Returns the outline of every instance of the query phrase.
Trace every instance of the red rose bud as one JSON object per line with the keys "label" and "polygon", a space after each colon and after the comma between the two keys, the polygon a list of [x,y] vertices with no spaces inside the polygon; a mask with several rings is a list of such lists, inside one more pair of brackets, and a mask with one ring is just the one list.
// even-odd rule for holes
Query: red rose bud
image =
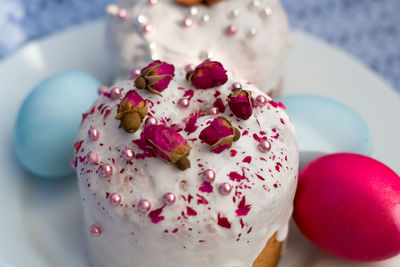
{"label": "red rose bud", "polygon": [[148,148],[152,150],[154,154],[168,164],[172,164],[176,165],[179,169],[184,170],[190,167],[190,162],[187,158],[190,153],[191,148],[186,139],[172,128],[159,124],[161,125],[150,125],[146,126],[141,135],[141,138]]}
{"label": "red rose bud", "polygon": [[227,149],[231,147],[233,142],[239,140],[240,134],[239,130],[232,126],[232,125],[226,118],[222,116],[218,116],[212,121],[210,125],[201,131],[199,138],[204,142],[211,146],[211,151],[218,154]]}
{"label": "red rose bud", "polygon": [[137,77],[134,84],[136,88],[141,89],[145,89],[151,93],[156,94],[162,96],[161,93],[163,91],[167,88],[170,82],[173,78],[175,69],[173,65],[158,60],[151,63],[146,67],[141,70],[141,74]]}
{"label": "red rose bud", "polygon": [[226,71],[221,63],[214,61],[206,60],[195,68],[195,70],[188,72],[186,76],[187,80],[191,82],[196,89],[208,89],[220,86],[226,83],[228,79]]}
{"label": "red rose bud", "polygon": [[246,120],[250,118],[253,112],[254,103],[254,99],[251,96],[251,92],[249,91],[244,90],[240,89],[234,89],[231,94],[227,97],[228,104],[231,110],[234,115],[241,119]]}
{"label": "red rose bud", "polygon": [[126,95],[121,101],[118,108],[118,113],[114,118],[121,121],[119,127],[130,133],[136,132],[139,128],[148,111],[148,101],[143,99],[135,90],[130,90]]}

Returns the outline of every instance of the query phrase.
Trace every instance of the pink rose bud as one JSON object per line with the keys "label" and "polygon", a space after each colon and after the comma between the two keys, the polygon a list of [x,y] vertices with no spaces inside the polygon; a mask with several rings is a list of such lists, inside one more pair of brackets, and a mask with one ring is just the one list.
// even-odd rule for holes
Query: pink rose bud
{"label": "pink rose bud", "polygon": [[125,130],[126,132],[131,133],[136,132],[139,128],[148,111],[148,101],[143,99],[135,90],[130,90],[126,95],[121,101],[118,107],[118,113],[115,118],[116,119],[121,121],[119,127]]}
{"label": "pink rose bud", "polygon": [[199,138],[204,142],[211,146],[211,151],[218,154],[227,149],[231,147],[233,142],[239,140],[240,134],[239,130],[232,126],[232,125],[226,118],[222,116],[218,116],[212,121],[210,125],[201,131]]}
{"label": "pink rose bud", "polygon": [[151,93],[156,94],[162,96],[161,93],[163,91],[167,88],[170,82],[173,78],[175,69],[173,65],[158,60],[154,61],[144,68],[141,71],[140,75],[136,79],[134,84],[136,88],[141,89],[145,89]]}
{"label": "pink rose bud", "polygon": [[141,138],[148,148],[151,149],[154,154],[168,164],[172,164],[176,165],[179,169],[184,170],[190,167],[190,162],[187,158],[190,153],[191,148],[186,139],[181,135],[173,129],[164,125],[160,124],[158,125],[147,125],[141,134]]}
{"label": "pink rose bud", "polygon": [[227,97],[228,104],[231,110],[234,115],[241,119],[246,120],[250,118],[253,112],[254,103],[254,99],[251,96],[251,92],[249,91],[244,90],[240,88],[241,89],[234,89],[231,94]]}
{"label": "pink rose bud", "polygon": [[216,61],[207,60],[202,63],[196,67],[194,71],[189,71],[186,75],[187,80],[191,82],[196,89],[208,89],[220,86],[226,83],[228,79],[226,72],[228,72],[224,68],[222,64]]}

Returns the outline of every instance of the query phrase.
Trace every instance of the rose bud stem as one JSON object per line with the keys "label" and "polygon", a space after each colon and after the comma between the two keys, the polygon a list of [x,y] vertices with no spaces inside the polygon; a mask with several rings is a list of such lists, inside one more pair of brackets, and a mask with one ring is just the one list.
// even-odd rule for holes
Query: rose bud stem
{"label": "rose bud stem", "polygon": [[234,132],[233,142],[235,142],[239,140],[241,136],[241,135],[240,131],[236,128],[233,128]]}
{"label": "rose bud stem", "polygon": [[191,82],[192,77],[194,73],[194,71],[190,71],[188,72],[187,72],[186,76],[186,80],[190,82]]}
{"label": "rose bud stem", "polygon": [[122,117],[121,122],[119,128],[123,128],[126,131],[130,133],[132,133],[136,132],[139,128],[142,120],[139,113],[135,112],[131,112],[126,114]]}
{"label": "rose bud stem", "polygon": [[135,81],[134,86],[139,89],[146,89],[147,85],[147,83],[144,77],[143,76],[139,76]]}
{"label": "rose bud stem", "polygon": [[182,171],[187,169],[190,168],[190,162],[186,157],[184,158],[183,158],[176,162],[176,167],[177,165],[178,169],[182,170]]}
{"label": "rose bud stem", "polygon": [[[155,82],[161,78],[158,77],[150,78],[150,81],[143,77],[144,76],[139,76],[135,81],[134,86],[139,89],[145,89],[151,93],[156,94],[160,96],[162,96],[162,94],[156,90],[153,89],[149,87],[149,84],[151,84]],[[159,77],[165,77],[166,75],[162,76]],[[156,81],[151,81],[154,80]]]}

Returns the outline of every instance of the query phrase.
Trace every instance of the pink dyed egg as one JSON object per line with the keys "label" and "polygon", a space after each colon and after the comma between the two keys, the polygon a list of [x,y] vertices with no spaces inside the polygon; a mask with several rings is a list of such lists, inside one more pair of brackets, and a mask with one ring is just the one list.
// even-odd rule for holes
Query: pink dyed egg
{"label": "pink dyed egg", "polygon": [[299,228],[307,238],[324,251],[342,258],[359,261],[374,261],[389,258],[400,253],[400,177],[393,171],[382,163],[368,157],[356,154],[340,153],[321,157],[310,163],[300,171],[299,182],[295,200],[294,218]]}

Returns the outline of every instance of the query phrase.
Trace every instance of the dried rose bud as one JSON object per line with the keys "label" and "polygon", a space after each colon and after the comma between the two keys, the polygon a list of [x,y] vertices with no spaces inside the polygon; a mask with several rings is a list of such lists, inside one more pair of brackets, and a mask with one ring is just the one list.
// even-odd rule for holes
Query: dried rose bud
{"label": "dried rose bud", "polygon": [[210,125],[201,131],[199,138],[204,142],[211,146],[211,151],[218,154],[227,149],[231,147],[233,142],[237,141],[240,137],[240,133],[239,130],[232,126],[232,125],[226,118],[222,116],[218,116],[212,121]]}
{"label": "dried rose bud", "polygon": [[196,5],[197,5],[203,2],[203,0],[176,0],[177,3],[189,6]]}
{"label": "dried rose bud", "polygon": [[141,135],[141,138],[148,148],[152,150],[155,155],[160,158],[167,163],[176,165],[180,170],[184,170],[190,167],[190,162],[187,158],[190,153],[191,148],[186,139],[181,135],[173,129],[164,125],[161,124],[157,125],[150,125],[146,126]]}
{"label": "dried rose bud", "polygon": [[126,95],[121,101],[118,108],[118,113],[114,118],[121,121],[119,127],[130,133],[136,132],[139,128],[148,111],[148,101],[143,99],[135,90],[130,90]]}
{"label": "dried rose bud", "polygon": [[228,79],[226,72],[228,72],[224,68],[222,64],[216,61],[206,60],[195,68],[195,70],[188,72],[186,76],[187,80],[191,82],[196,89],[208,89],[220,86],[226,83]]}
{"label": "dried rose bud", "polygon": [[237,116],[237,117],[241,119],[246,120],[250,118],[253,112],[254,102],[254,100],[251,95],[252,95],[250,91],[247,91],[240,88],[241,89],[234,89],[231,94],[227,97],[228,104],[233,114]]}
{"label": "dried rose bud", "polygon": [[173,65],[158,60],[152,62],[146,67],[141,70],[141,74],[137,77],[134,84],[136,88],[141,89],[145,89],[151,93],[156,94],[162,96],[161,93],[163,91],[167,88],[170,82],[173,78],[175,69]]}

